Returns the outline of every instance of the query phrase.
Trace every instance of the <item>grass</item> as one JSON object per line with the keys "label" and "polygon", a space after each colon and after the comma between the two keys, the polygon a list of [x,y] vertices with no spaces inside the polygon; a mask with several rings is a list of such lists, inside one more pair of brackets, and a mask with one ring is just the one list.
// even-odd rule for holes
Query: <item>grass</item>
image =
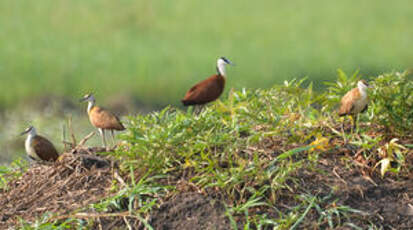
{"label": "grass", "polygon": [[[413,103],[410,93],[402,89],[411,86],[412,82],[405,73],[394,73],[382,75],[373,79],[371,83],[375,88],[368,93],[373,100],[367,113],[361,116],[361,122],[369,124],[360,128],[357,135],[338,131],[340,121],[336,113],[332,113],[340,95],[355,84],[361,75],[356,74],[349,76],[340,71],[337,82],[328,85],[328,93],[318,93],[313,91],[311,82],[307,87],[302,86],[305,80],[293,80],[266,90],[254,90],[246,89],[230,92],[228,99],[216,102],[209,106],[198,116],[193,116],[190,110],[186,112],[171,107],[146,115],[131,116],[128,120],[128,131],[121,137],[125,142],[116,152],[109,155],[120,161],[120,169],[127,183],[125,187],[115,182],[113,186],[117,194],[89,207],[84,207],[99,212],[126,211],[148,225],[145,218],[163,197],[181,192],[176,184],[177,178],[191,184],[201,191],[218,193],[225,198],[228,216],[234,229],[240,226],[245,229],[265,229],[269,227],[276,229],[297,229],[305,224],[310,216],[318,216],[312,226],[331,229],[343,226],[361,229],[354,221],[364,216],[361,211],[342,204],[331,195],[335,188],[317,194],[305,189],[298,176],[301,170],[317,171],[317,167],[323,158],[327,158],[344,144],[349,143],[357,147],[372,169],[377,174],[381,172],[382,176],[393,175],[404,175],[412,168],[404,163],[408,149],[393,138],[407,139],[405,132],[412,132],[411,127],[402,127],[394,124],[393,113],[398,115],[404,122],[413,122],[410,110]],[[48,223],[46,217],[40,224],[46,226],[37,229],[63,229],[69,226],[92,226],[94,221],[86,222],[76,219],[68,219],[65,223],[57,222]],[[393,91],[398,93],[395,102],[404,105],[395,110],[390,109],[382,104],[388,99],[383,91],[391,82]],[[291,202],[287,209],[279,206],[287,198]],[[344,157],[342,161],[347,162],[350,171],[352,162]],[[371,229],[380,229],[380,226],[369,223]],[[31,224],[22,222],[28,229],[32,229]],[[126,208],[121,202],[126,198],[128,203]],[[384,158],[393,164],[384,164]],[[271,144],[278,143],[273,147],[267,147]],[[383,128],[386,132],[377,132]]]}
{"label": "grass", "polygon": [[381,72],[408,68],[413,57],[410,51],[410,39],[413,35],[410,3],[406,0],[392,2],[369,0],[361,2],[354,0],[338,2],[315,0],[310,2],[302,0],[291,2],[266,0],[259,4],[245,1],[211,1],[207,2],[183,0],[173,1],[131,1],[125,0],[115,3],[109,0],[71,1],[60,1],[46,0],[41,2],[5,0],[0,2],[0,50],[0,106],[4,109],[16,103],[26,103],[39,96],[62,95],[74,99],[89,91],[95,91],[102,102],[115,95],[124,94],[132,95],[142,102],[154,105],[178,104],[178,100],[191,85],[215,72],[215,59],[223,54],[237,63],[237,67],[229,69],[228,88],[266,88],[296,76],[311,76],[318,87],[322,80],[333,80],[335,70],[340,67],[349,72],[361,68],[364,74],[377,74]]}

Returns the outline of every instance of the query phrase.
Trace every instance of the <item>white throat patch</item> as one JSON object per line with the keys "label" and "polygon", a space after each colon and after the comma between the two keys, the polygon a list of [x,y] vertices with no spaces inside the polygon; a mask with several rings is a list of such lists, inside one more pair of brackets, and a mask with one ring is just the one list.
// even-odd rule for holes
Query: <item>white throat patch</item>
{"label": "white throat patch", "polygon": [[357,84],[357,86],[359,90],[362,97],[362,98],[366,98],[367,96],[367,88],[368,88],[363,82],[359,81]]}
{"label": "white throat patch", "polygon": [[226,76],[226,65],[227,63],[223,60],[220,58],[217,61],[217,68],[220,75],[225,76]]}
{"label": "white throat patch", "polygon": [[25,147],[27,154],[33,158],[34,159],[40,160],[40,159],[37,155],[32,145],[33,138],[37,135],[36,130],[35,128],[32,128],[30,132],[29,132],[25,142]]}

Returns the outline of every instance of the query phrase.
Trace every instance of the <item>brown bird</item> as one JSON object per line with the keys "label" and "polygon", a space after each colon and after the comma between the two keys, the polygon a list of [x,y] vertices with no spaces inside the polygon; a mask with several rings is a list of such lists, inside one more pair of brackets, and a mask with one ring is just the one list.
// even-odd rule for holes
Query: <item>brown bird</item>
{"label": "brown bird", "polygon": [[185,96],[181,101],[185,107],[190,105],[201,106],[205,104],[216,100],[222,93],[224,89],[225,85],[226,69],[225,69],[227,64],[234,65],[234,64],[224,57],[222,57],[217,60],[217,74],[211,76],[205,80],[198,83],[191,88],[187,92]]}
{"label": "brown bird", "polygon": [[36,130],[33,126],[29,126],[25,131],[20,134],[23,135],[28,133],[28,135],[25,142],[25,149],[28,155],[32,160],[41,161],[55,161],[58,159],[59,155],[56,149],[52,143],[47,139],[39,135],[38,136]]}
{"label": "brown bird", "polygon": [[371,88],[369,84],[365,80],[361,80],[357,82],[357,87],[351,90],[345,94],[341,100],[341,105],[339,109],[338,115],[340,116],[344,116],[348,115],[352,117],[353,119],[354,124],[353,125],[353,129],[357,128],[356,127],[356,123],[358,114],[366,111],[368,107],[368,101],[367,88]]}
{"label": "brown bird", "polygon": [[106,140],[105,135],[105,130],[110,130],[113,142],[115,143],[114,134],[114,130],[121,131],[126,129],[120,121],[118,117],[111,112],[105,109],[95,105],[95,99],[92,94],[88,94],[83,97],[80,101],[87,101],[88,103],[87,111],[89,116],[89,119],[92,125],[97,128],[101,136],[104,147],[107,148]]}

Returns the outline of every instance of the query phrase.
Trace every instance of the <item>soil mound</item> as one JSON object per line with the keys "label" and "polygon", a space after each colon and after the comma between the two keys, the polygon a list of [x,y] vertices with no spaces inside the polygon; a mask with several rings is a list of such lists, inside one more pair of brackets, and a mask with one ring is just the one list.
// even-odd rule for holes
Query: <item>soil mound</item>
{"label": "soil mound", "polygon": [[170,230],[177,229],[184,230],[203,229],[207,230],[209,229],[224,230],[231,229],[229,220],[225,215],[225,207],[221,202],[197,193],[184,193],[173,198],[161,205],[159,209],[154,212],[150,219],[149,223],[154,229],[161,230]]}
{"label": "soil mound", "polygon": [[[181,186],[182,175],[172,176],[165,183],[177,186],[177,190],[159,199],[160,206],[151,211],[149,217],[139,218],[130,214],[127,207],[130,201],[125,196],[120,209],[98,214],[93,209],[81,215],[73,215],[72,211],[97,202],[110,194],[110,190],[113,180],[120,180],[113,171],[117,169],[110,161],[94,155],[98,151],[105,151],[100,148],[76,148],[69,153],[62,155],[56,163],[45,165],[34,165],[17,180],[10,181],[5,191],[0,191],[0,229],[17,226],[20,217],[26,221],[32,221],[47,213],[58,215],[62,220],[72,216],[82,219],[94,219],[91,229],[144,229],[146,222],[156,230],[231,229],[230,221],[226,215],[224,202],[230,203],[225,195],[214,191],[191,190],[183,181]],[[281,213],[288,213],[292,208],[302,206],[302,200],[296,199],[297,194],[305,195],[314,201],[317,197],[316,205],[309,201],[308,211],[297,229],[328,229],[338,225],[351,229],[354,224],[363,229],[368,229],[373,224],[383,229],[413,229],[413,185],[412,180],[413,150],[406,155],[404,171],[398,174],[387,174],[383,179],[374,168],[375,162],[369,162],[358,153],[359,149],[343,143],[335,143],[335,146],[343,146],[324,153],[315,166],[312,162],[302,163],[307,165],[292,173],[288,188],[281,188],[274,207],[260,206],[248,209],[250,214],[264,214],[274,218],[279,218]],[[265,152],[276,156],[285,151],[278,151],[280,140],[270,138],[259,147]],[[242,219],[235,215],[234,219],[242,229]],[[291,160],[304,159],[304,155],[291,156]],[[262,229],[273,229],[271,225],[264,225]],[[203,195],[195,191],[199,191],[210,195]],[[298,146],[290,146],[292,150]],[[122,180],[128,181],[127,177]]]}
{"label": "soil mound", "polygon": [[7,190],[0,193],[0,229],[4,229],[8,226],[17,226],[19,216],[26,221],[32,221],[46,213],[61,214],[66,214],[78,208],[84,207],[89,204],[97,201],[109,193],[109,191],[113,177],[112,168],[109,161],[96,156],[83,154],[65,154],[60,157],[58,161],[52,164],[36,164],[29,168],[19,179],[11,181],[8,185]]}

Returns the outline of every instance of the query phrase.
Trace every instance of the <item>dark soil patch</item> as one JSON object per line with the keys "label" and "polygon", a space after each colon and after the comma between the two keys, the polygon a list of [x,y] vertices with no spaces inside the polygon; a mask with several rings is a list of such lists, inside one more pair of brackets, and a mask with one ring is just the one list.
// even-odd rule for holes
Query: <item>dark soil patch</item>
{"label": "dark soil patch", "polygon": [[[319,164],[314,168],[310,169],[302,169],[297,172],[296,178],[300,178],[298,183],[293,185],[297,190],[293,193],[286,191],[280,198],[280,208],[297,206],[297,203],[292,202],[292,197],[298,193],[307,194],[321,198],[329,197],[320,204],[323,210],[341,206],[346,206],[361,211],[355,213],[349,212],[347,217],[343,216],[333,216],[333,223],[336,224],[340,221],[344,226],[347,223],[355,224],[363,229],[366,229],[373,224],[384,229],[413,229],[413,173],[403,176],[386,175],[384,179],[379,176],[375,171],[367,175],[365,167],[349,166],[348,161],[354,161],[339,153],[330,153],[320,160]],[[320,226],[319,218],[323,218],[319,212],[313,207],[300,227],[306,229],[315,227],[324,229],[330,227],[326,221]],[[413,155],[410,155],[407,162],[412,164]]]}
{"label": "dark soil patch", "polygon": [[197,193],[183,193],[169,200],[160,206],[161,207],[152,214],[149,222],[156,230],[172,230],[176,229],[185,230],[201,229],[210,230],[210,229],[223,230],[231,229],[229,220],[225,215],[225,207],[221,202]]}
{"label": "dark soil patch", "polygon": [[350,206],[363,211],[369,215],[369,220],[377,225],[389,228],[391,227],[395,229],[413,229],[413,185],[407,181],[401,182],[394,182],[386,181],[376,186],[371,184],[367,186],[362,187],[360,191],[351,191],[347,193],[343,203]]}

